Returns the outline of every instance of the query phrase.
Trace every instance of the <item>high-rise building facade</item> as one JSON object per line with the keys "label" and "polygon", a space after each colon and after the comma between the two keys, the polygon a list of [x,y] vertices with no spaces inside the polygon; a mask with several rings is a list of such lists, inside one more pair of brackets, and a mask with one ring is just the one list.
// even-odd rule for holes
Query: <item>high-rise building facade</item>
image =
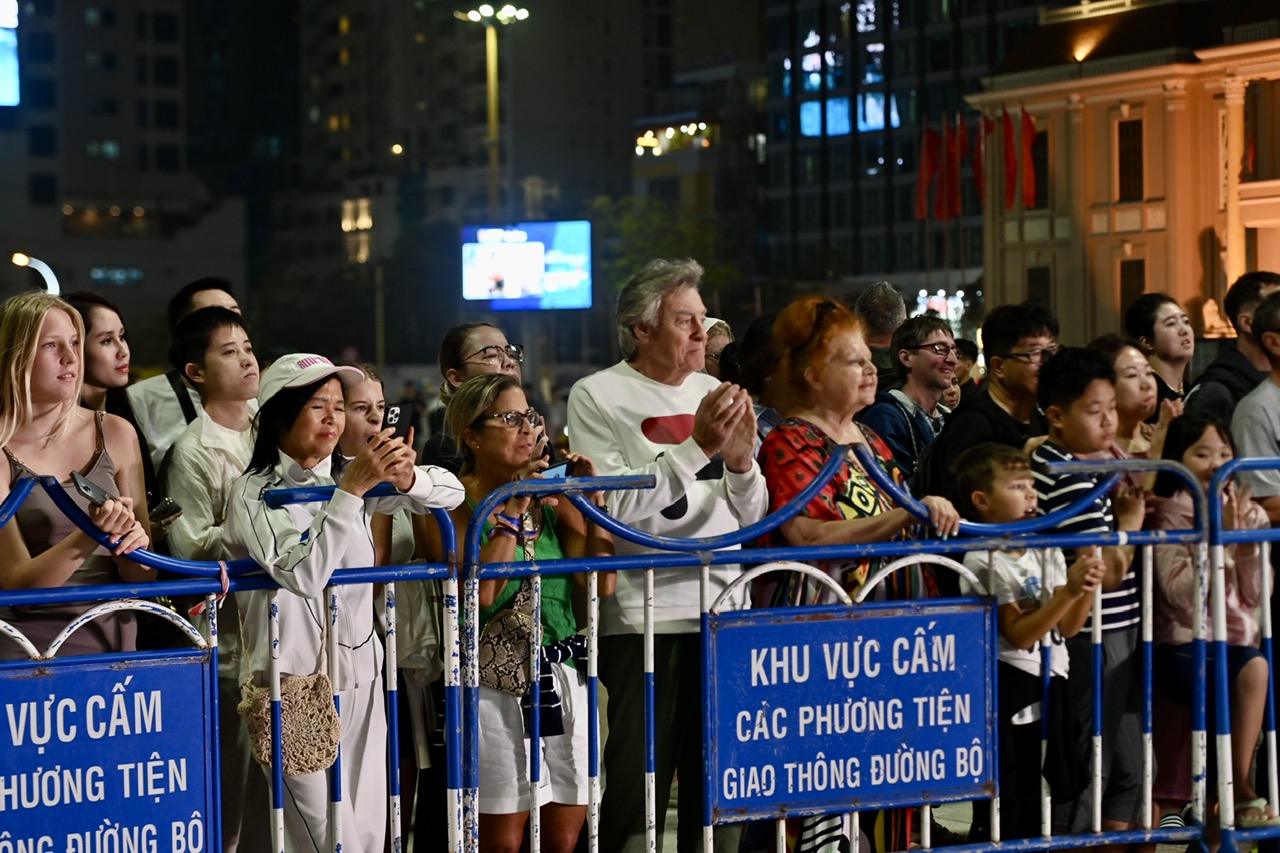
{"label": "high-rise building facade", "polygon": [[981,205],[967,159],[963,164],[959,215],[943,221],[917,218],[917,181],[924,124],[942,134],[944,121],[974,126],[977,114],[965,106],[964,95],[981,90],[982,79],[1037,21],[1040,3],[1019,0],[768,0],[765,12],[766,61],[768,65],[767,141],[768,149],[767,269],[777,278],[828,282],[831,288],[853,290],[870,281],[889,279],[909,298],[922,291],[932,298],[940,288],[950,294],[980,283],[983,250]]}
{"label": "high-rise building facade", "polygon": [[167,0],[114,0],[110,2],[58,3],[49,0],[0,3],[3,16],[15,24],[17,98],[0,108],[0,155],[7,176],[0,184],[0,234],[4,235],[2,278],[7,295],[40,282],[6,262],[12,252],[24,252],[51,265],[64,291],[94,289],[117,302],[132,333],[138,364],[159,363],[168,344],[162,306],[172,290],[200,276],[219,275],[238,282],[244,279],[244,209],[238,197],[215,197],[192,169],[185,5]]}

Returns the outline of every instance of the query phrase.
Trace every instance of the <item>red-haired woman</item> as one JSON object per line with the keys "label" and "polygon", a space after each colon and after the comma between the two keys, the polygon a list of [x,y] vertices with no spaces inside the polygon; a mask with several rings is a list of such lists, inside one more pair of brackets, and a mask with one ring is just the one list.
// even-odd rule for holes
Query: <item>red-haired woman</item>
{"label": "red-haired woman", "polygon": [[[795,300],[777,317],[772,332],[780,361],[779,372],[788,381],[792,402],[786,418],[765,438],[758,457],[769,491],[771,513],[789,502],[812,481],[833,453],[847,453],[846,462],[833,479],[799,514],[774,531],[769,544],[799,546],[883,542],[899,538],[918,522],[872,482],[853,453],[845,451],[845,445],[868,445],[880,466],[901,485],[902,475],[888,447],[872,429],[853,420],[855,414],[875,400],[878,374],[857,318],[846,306],[818,296]],[[906,850],[911,826],[905,809],[880,812],[873,831],[875,851]],[[923,597],[933,592],[931,576],[914,568],[895,573],[874,593],[877,598],[899,599]],[[775,605],[828,603],[833,600],[827,589],[795,573],[779,584],[772,599]],[[851,594],[856,594],[876,567],[877,560],[854,559],[823,562],[822,567]],[[818,843],[847,832],[840,815],[803,819],[799,830],[802,839]],[[958,529],[959,515],[948,500],[933,496],[924,498],[936,535],[951,535]]]}
{"label": "red-haired woman", "polygon": [[[775,344],[795,402],[762,446],[758,458],[769,488],[771,512],[788,503],[844,445],[861,444],[869,447],[883,469],[901,485],[903,478],[888,447],[870,427],[854,422],[853,416],[874,401],[878,375],[857,318],[847,307],[828,299],[807,296],[792,303],[778,316],[774,326]],[[891,541],[902,536],[917,521],[876,486],[852,453],[830,484],[797,516],[775,530],[772,544],[825,545]],[[860,559],[829,564],[823,567],[851,594],[857,594],[873,568],[872,561]],[[813,604],[831,601],[813,584],[798,580],[780,586],[774,604]],[[944,536],[956,532],[959,516],[948,500],[939,497],[924,497],[937,533]],[[919,597],[928,591],[917,572],[891,579],[882,597],[893,599]]]}

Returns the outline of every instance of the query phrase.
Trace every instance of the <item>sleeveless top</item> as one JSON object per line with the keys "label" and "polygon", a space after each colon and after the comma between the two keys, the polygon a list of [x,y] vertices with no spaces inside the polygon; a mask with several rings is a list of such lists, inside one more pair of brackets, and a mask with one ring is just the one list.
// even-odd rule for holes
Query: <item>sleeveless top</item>
{"label": "sleeveless top", "polygon": [[[78,529],[57,507],[43,489],[38,486],[31,491],[13,519],[32,558],[46,551]],[[136,625],[133,613],[125,611],[103,615],[78,629],[62,646],[58,656],[93,654],[136,650]],[[17,626],[42,653],[67,623],[98,602],[0,608],[0,618]],[[63,585],[72,586],[121,583],[121,579],[108,549],[98,547]],[[82,472],[89,480],[113,494],[118,492],[115,463],[105,447],[102,412],[96,414],[96,448],[88,469]],[[37,476],[6,447],[2,450],[10,463],[10,488],[23,476]],[[0,660],[26,659],[22,649],[10,641],[0,641]],[[88,511],[88,501],[76,491],[69,478],[60,485],[82,510]]]}
{"label": "sleeveless top", "polygon": [[[542,577],[542,645],[549,646],[564,640],[577,633],[577,624],[572,609],[573,577],[568,574],[549,574]],[[551,506],[542,505],[541,531],[534,543],[534,559],[539,562],[562,559],[564,554],[556,534],[557,515]],[[522,584],[521,578],[511,578],[500,590],[491,606],[480,608],[480,625],[481,631],[496,614],[510,607]],[[481,543],[487,544],[493,526],[491,520],[485,520]],[[524,557],[517,548],[515,561],[524,561]],[[474,510],[474,506],[468,497],[468,506]]]}

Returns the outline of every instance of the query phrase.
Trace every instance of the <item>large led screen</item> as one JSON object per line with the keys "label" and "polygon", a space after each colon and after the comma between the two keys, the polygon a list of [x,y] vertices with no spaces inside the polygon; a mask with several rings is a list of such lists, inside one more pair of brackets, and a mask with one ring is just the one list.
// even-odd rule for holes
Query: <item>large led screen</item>
{"label": "large led screen", "polygon": [[18,44],[17,40],[18,10],[17,0],[0,0],[0,107],[18,105],[20,101]]}
{"label": "large led screen", "polygon": [[512,225],[472,225],[461,228],[463,299],[474,302],[486,302],[491,310],[541,310],[590,308],[592,303],[591,227],[587,220],[516,223]]}

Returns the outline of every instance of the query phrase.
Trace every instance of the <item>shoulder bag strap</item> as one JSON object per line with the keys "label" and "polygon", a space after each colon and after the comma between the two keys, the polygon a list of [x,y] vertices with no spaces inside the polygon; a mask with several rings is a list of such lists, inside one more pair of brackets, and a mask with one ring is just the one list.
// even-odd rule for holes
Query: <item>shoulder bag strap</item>
{"label": "shoulder bag strap", "polygon": [[197,418],[197,411],[190,397],[190,393],[177,370],[171,370],[165,374],[180,405],[187,423],[189,424]]}

